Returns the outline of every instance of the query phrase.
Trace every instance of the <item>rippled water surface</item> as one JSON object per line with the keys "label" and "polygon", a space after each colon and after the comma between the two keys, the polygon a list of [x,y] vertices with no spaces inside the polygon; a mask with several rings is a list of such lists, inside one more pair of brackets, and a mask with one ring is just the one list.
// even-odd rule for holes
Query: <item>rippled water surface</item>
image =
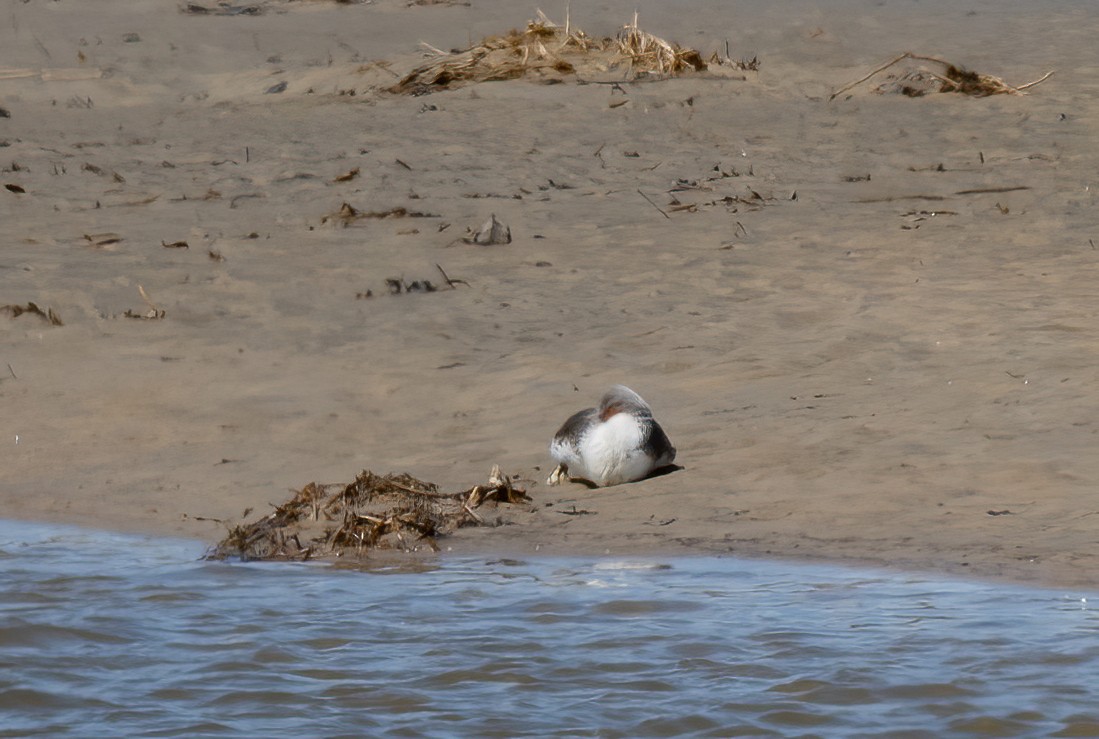
{"label": "rippled water surface", "polygon": [[717,558],[639,561],[575,559],[450,559],[428,565],[361,571],[314,565],[210,563],[199,561],[203,545],[0,521],[0,736],[471,736],[988,735],[1099,735],[1099,619],[1085,595],[888,573]]}

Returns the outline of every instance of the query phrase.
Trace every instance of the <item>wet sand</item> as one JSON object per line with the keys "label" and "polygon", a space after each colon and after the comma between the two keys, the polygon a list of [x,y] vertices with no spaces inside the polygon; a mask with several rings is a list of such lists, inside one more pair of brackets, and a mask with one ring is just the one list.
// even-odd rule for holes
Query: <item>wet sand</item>
{"label": "wet sand", "polygon": [[[806,4],[640,3],[641,27],[683,45],[760,59],[760,72],[611,85],[498,81],[412,98],[377,91],[420,62],[420,40],[446,50],[524,24],[536,11],[499,0],[462,5],[268,3],[262,16],[196,16],[156,2],[29,2],[8,6],[0,50],[0,185],[0,262],[0,304],[51,308],[64,324],[0,313],[0,502],[7,517],[215,539],[248,508],[258,515],[306,483],[350,481],[360,469],[407,472],[455,491],[483,481],[493,463],[526,480],[534,505],[500,513],[512,526],[463,530],[445,543],[456,552],[730,554],[867,563],[1049,584],[1099,584],[1097,412],[1099,229],[1095,225],[1099,80],[1086,4],[1055,4],[848,2],[825,13]],[[549,439],[560,423],[615,382],[630,385],[648,400],[677,448],[682,471],[601,491],[547,485]],[[868,84],[829,102],[829,93],[903,51],[936,55],[1018,84],[1057,71],[1029,95],[991,97],[871,95]],[[572,22],[595,35],[613,35],[638,4],[572,5]],[[480,247],[458,241],[493,213],[512,228],[512,244]],[[392,295],[388,279],[444,285],[443,274],[465,282],[435,292]],[[402,208],[424,216],[332,220],[344,202],[364,213]]]}

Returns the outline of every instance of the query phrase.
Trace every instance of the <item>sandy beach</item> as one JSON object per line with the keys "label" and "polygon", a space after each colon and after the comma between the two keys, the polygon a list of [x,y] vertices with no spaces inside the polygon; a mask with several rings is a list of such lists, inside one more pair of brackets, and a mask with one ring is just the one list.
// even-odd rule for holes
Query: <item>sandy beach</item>
{"label": "sandy beach", "polygon": [[[533,503],[495,511],[509,526],[462,529],[444,545],[457,552],[767,555],[908,568],[1052,585],[1099,586],[1099,395],[1099,227],[1096,208],[1099,72],[1094,55],[1095,14],[1086,3],[843,2],[824,11],[810,3],[571,3],[570,22],[593,35],[612,36],[638,11],[643,29],[684,46],[759,61],[759,71],[719,70],[613,84],[614,78],[483,82],[414,97],[384,91],[424,59],[421,41],[446,52],[526,24],[539,9],[501,0],[472,0],[471,4],[258,2],[256,13],[215,14],[150,0],[12,0],[0,12],[0,304],[43,311],[0,311],[0,499],[4,517],[216,540],[249,509],[254,518],[306,483],[351,481],[360,470],[406,472],[454,491],[483,481],[494,463],[524,482]],[[678,472],[596,492],[579,485],[547,487],[549,439],[563,420],[620,382],[643,394],[678,449]],[[1025,95],[875,94],[873,81],[830,100],[831,93],[905,51],[937,56],[1018,85],[1055,73]],[[511,228],[512,243],[488,246],[461,241],[493,214]],[[550,18],[564,23],[565,7],[541,6]]]}

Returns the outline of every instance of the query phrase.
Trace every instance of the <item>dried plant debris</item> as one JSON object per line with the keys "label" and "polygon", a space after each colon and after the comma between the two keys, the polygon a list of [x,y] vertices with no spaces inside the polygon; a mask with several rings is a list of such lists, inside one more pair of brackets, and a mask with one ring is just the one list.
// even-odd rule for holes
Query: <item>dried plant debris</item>
{"label": "dried plant debris", "polygon": [[389,294],[396,295],[414,293],[428,293],[435,292],[439,289],[429,280],[417,280],[407,281],[403,277],[399,278],[386,278],[386,283]]}
{"label": "dried plant debris", "polygon": [[33,302],[29,302],[25,305],[9,304],[0,306],[0,311],[6,312],[10,314],[12,318],[16,318],[24,314],[29,314],[36,315],[42,318],[52,325],[57,326],[63,326],[63,322],[53,309],[48,307],[44,310]]}
{"label": "dried plant debris", "polygon": [[721,209],[728,213],[749,212],[759,210],[779,201],[774,195],[762,195],[756,190],[746,186],[744,194],[727,195],[693,202],[682,202],[675,194],[687,192],[707,192],[714,189],[693,180],[678,180],[675,186],[667,191],[670,197],[669,202],[662,208],[640,190],[637,191],[657,210],[666,218],[670,218],[669,212],[674,213],[680,212],[697,213],[710,209]]}
{"label": "dried plant debris", "polygon": [[83,236],[84,241],[89,245],[96,248],[103,248],[121,243],[123,239],[120,235],[112,232],[107,233],[85,234]]}
{"label": "dried plant debris", "polygon": [[[434,58],[410,72],[388,90],[394,93],[416,95],[478,82],[514,79],[528,76],[540,78],[547,82],[561,82],[566,75],[598,76],[615,71],[617,79],[636,79],[653,76],[664,78],[688,72],[706,70],[710,64],[722,65],[730,62],[713,54],[708,63],[697,50],[678,46],[639,28],[637,16],[613,37],[594,38],[567,22],[559,26],[539,11],[537,19],[529,22],[523,31],[513,30],[504,35],[487,37],[471,48],[449,53],[427,46]],[[741,69],[755,68],[731,63]]]}
{"label": "dried plant debris", "polygon": [[333,179],[333,183],[347,182],[357,178],[360,174],[360,167],[355,167],[347,172],[337,176]]}
{"label": "dried plant debris", "polygon": [[336,212],[322,217],[321,223],[325,224],[330,222],[339,223],[345,227],[357,221],[365,219],[414,218],[434,218],[441,217],[437,214],[417,211],[411,211],[404,207],[396,207],[383,211],[362,211],[344,202]]}
{"label": "dried plant debris", "polygon": [[140,296],[145,303],[148,309],[143,313],[139,313],[129,309],[124,312],[123,316],[129,318],[143,320],[160,320],[166,317],[166,312],[154,303],[150,298],[142,286],[138,284],[138,289]]}
{"label": "dried plant debris", "polygon": [[182,13],[194,15],[213,15],[220,16],[259,15],[263,13],[265,9],[262,4],[244,5],[236,5],[230,2],[219,2],[206,4],[192,3],[187,3],[180,8]]}
{"label": "dried plant debris", "polygon": [[[464,280],[451,278],[440,265],[435,264],[442,277],[443,285],[437,285],[428,279],[406,280],[403,276],[398,278],[386,278],[386,292],[390,295],[398,295],[416,293],[432,293],[447,289],[455,289],[457,285],[464,285],[468,287],[469,283]],[[356,294],[356,299],[368,299],[374,297],[374,292],[368,289]]]}
{"label": "dried plant debris", "polygon": [[364,471],[350,484],[325,484],[309,483],[271,513],[251,523],[232,527],[224,539],[207,552],[206,559],[240,558],[246,560],[300,560],[361,556],[371,549],[386,549],[413,552],[426,547],[437,552],[436,540],[462,527],[492,525],[477,509],[487,504],[522,504],[530,500],[524,491],[513,484],[512,479],[494,466],[487,483],[457,493],[443,493],[433,484],[405,474],[378,475],[368,470]]}
{"label": "dried plant debris", "polygon": [[1053,70],[1031,82],[1016,86],[1009,85],[1001,78],[971,71],[940,58],[905,52],[855,81],[845,85],[831,95],[830,100],[844,93],[905,61],[929,63],[933,68],[917,64],[899,73],[891,73],[885,81],[873,90],[876,94],[897,93],[911,97],[921,97],[930,93],[957,93],[970,96],[981,97],[1000,94],[1023,95],[1027,89],[1047,80],[1052,75]]}

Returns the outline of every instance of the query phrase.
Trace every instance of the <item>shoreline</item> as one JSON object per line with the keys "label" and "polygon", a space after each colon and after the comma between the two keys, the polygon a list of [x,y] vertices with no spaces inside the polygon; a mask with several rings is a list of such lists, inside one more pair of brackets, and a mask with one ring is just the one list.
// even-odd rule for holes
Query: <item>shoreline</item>
{"label": "shoreline", "polygon": [[[846,2],[826,16],[784,3],[733,11],[715,0],[688,17],[653,1],[640,4],[642,28],[708,55],[728,40],[733,58],[759,56],[760,70],[734,79],[701,74],[618,85],[487,82],[421,96],[375,94],[421,60],[420,39],[444,49],[521,25],[535,12],[492,0],[474,7],[276,3],[258,18],[195,17],[145,1],[110,0],[93,8],[14,5],[3,68],[55,72],[0,77],[0,212],[0,306],[39,306],[43,315],[0,313],[0,403],[6,409],[0,455],[0,502],[9,518],[214,539],[218,520],[251,519],[311,481],[350,479],[361,470],[406,472],[454,491],[479,481],[495,463],[525,482],[536,508],[500,513],[512,526],[464,531],[447,542],[457,551],[696,552],[871,563],[1041,585],[1099,584],[1094,494],[1099,375],[1094,124],[1099,116],[1087,26],[1072,3],[1043,8],[1042,24],[1025,8]],[[675,474],[598,491],[545,487],[552,431],[616,382],[646,397],[679,452]],[[904,50],[942,57],[1018,84],[1057,71],[1027,96],[878,95],[859,87],[829,103],[830,93]],[[574,13],[573,22],[596,35],[614,35],[635,5]],[[488,246],[461,240],[493,215],[511,229],[512,243]]]}
{"label": "shoreline", "polygon": [[[439,542],[440,550],[401,551],[393,549],[370,549],[361,557],[321,557],[304,560],[252,560],[253,563],[307,564],[311,566],[321,565],[369,572],[376,567],[407,566],[458,559],[512,559],[523,561],[585,559],[597,562],[631,561],[659,563],[698,559],[729,560],[733,562],[760,562],[777,567],[833,568],[866,575],[925,578],[932,581],[945,580],[977,584],[998,584],[1049,591],[1094,587],[1094,581],[1074,570],[1061,570],[1050,576],[1039,568],[1029,572],[1019,568],[1008,571],[994,563],[978,563],[975,567],[945,566],[935,562],[911,562],[900,564],[879,559],[756,551],[709,551],[702,548],[668,547],[657,550],[643,549],[594,549],[567,550],[551,544],[547,546],[519,547],[512,541],[503,545],[475,546],[460,536],[464,530]],[[57,525],[91,534],[100,533],[154,539],[163,538],[202,546],[204,556],[217,541],[193,535],[171,534],[161,535],[146,528],[119,529],[95,527],[62,520],[13,519],[6,518],[1,521],[14,524],[25,523],[46,527]],[[229,557],[228,563],[240,561]]]}
{"label": "shoreline", "polygon": [[[967,563],[947,561],[946,557],[923,556],[892,550],[873,552],[859,549],[858,540],[850,543],[855,552],[806,551],[794,542],[778,540],[753,546],[730,546],[726,541],[663,542],[656,546],[630,541],[599,542],[596,537],[580,534],[566,543],[550,539],[547,527],[529,527],[499,538],[493,534],[501,529],[490,527],[468,527],[437,541],[439,551],[433,551],[425,545],[411,552],[394,549],[368,549],[361,558],[318,557],[305,560],[312,564],[355,567],[359,562],[379,564],[410,563],[459,557],[528,559],[570,557],[610,560],[622,558],[656,559],[709,558],[756,561],[783,564],[832,567],[976,582],[996,583],[1049,590],[1064,588],[1094,588],[1095,580],[1084,566],[1036,561],[1008,562],[992,557],[969,557]],[[150,526],[148,521],[119,520],[79,523],[65,517],[7,518],[8,522],[47,526],[60,525],[86,531],[155,538],[162,537],[196,542],[209,552],[226,533],[228,525],[242,523],[190,520],[187,526]],[[519,528],[525,524],[508,523],[503,525]]]}

